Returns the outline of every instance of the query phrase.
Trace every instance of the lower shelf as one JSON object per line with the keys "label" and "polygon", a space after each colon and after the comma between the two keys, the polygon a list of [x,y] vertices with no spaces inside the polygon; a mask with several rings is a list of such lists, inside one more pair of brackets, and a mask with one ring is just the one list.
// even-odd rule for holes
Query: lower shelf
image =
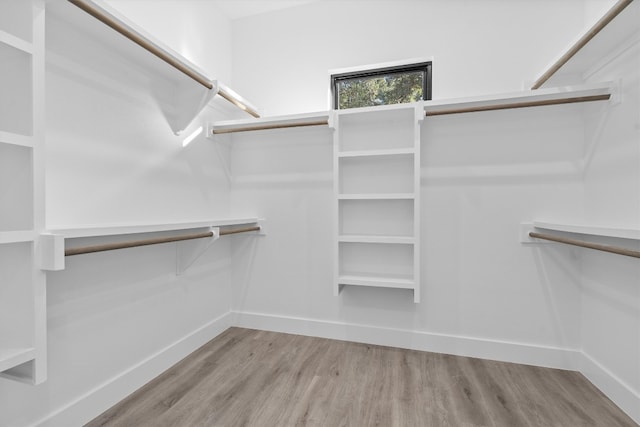
{"label": "lower shelf", "polygon": [[32,360],[35,358],[35,348],[0,348],[0,373],[7,370]]}
{"label": "lower shelf", "polygon": [[415,289],[415,281],[409,278],[394,277],[374,276],[344,275],[338,277],[338,284],[341,285],[369,286],[376,287],[394,288],[405,289]]}

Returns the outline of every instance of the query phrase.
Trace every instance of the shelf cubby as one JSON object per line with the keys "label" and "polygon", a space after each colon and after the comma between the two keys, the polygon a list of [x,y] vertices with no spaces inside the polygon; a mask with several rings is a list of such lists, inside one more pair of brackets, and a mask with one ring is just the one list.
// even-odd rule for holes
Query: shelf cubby
{"label": "shelf cubby", "polygon": [[33,184],[32,161],[32,149],[27,147],[0,143],[0,232],[29,230],[33,228]]}
{"label": "shelf cubby", "polygon": [[336,111],[334,123],[334,186],[336,221],[335,230],[335,251],[334,294],[338,295],[343,285],[412,289],[415,302],[419,302],[420,206],[420,121],[424,118],[423,105],[419,103]]}
{"label": "shelf cubby", "polygon": [[32,135],[32,129],[33,90],[32,83],[32,55],[11,45],[0,42],[0,60],[2,64],[0,68],[0,112],[0,131],[23,135]]}
{"label": "shelf cubby", "polygon": [[28,285],[32,282],[33,248],[33,243],[29,242],[0,244],[0,367],[0,373],[16,367],[33,359],[35,355],[33,333],[34,327],[33,287]]}

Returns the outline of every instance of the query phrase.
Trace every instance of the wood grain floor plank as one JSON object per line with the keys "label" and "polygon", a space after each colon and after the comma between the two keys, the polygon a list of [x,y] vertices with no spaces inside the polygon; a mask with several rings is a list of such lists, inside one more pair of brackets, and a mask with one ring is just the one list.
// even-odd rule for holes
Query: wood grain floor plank
{"label": "wood grain floor plank", "polygon": [[108,426],[167,427],[303,426],[468,427],[490,426],[494,427],[585,426],[629,427],[637,425],[579,373],[531,366],[279,333],[231,328],[89,423],[88,427]]}

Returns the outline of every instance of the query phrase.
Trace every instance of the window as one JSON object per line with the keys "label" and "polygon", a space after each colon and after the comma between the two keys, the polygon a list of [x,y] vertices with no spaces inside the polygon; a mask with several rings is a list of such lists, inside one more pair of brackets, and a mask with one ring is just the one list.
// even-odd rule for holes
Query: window
{"label": "window", "polygon": [[430,61],[421,63],[358,71],[331,75],[331,80],[334,109],[343,109],[414,102],[431,99],[431,71],[432,65]]}

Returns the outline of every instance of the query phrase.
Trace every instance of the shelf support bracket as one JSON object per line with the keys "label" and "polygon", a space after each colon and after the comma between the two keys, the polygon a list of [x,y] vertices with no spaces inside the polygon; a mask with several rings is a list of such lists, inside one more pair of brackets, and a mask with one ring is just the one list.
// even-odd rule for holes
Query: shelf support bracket
{"label": "shelf support bracket", "polygon": [[201,257],[204,253],[214,242],[220,238],[220,227],[210,227],[209,231],[213,233],[212,237],[204,239],[200,239],[189,241],[176,242],[176,275],[182,275],[195,261]]}

